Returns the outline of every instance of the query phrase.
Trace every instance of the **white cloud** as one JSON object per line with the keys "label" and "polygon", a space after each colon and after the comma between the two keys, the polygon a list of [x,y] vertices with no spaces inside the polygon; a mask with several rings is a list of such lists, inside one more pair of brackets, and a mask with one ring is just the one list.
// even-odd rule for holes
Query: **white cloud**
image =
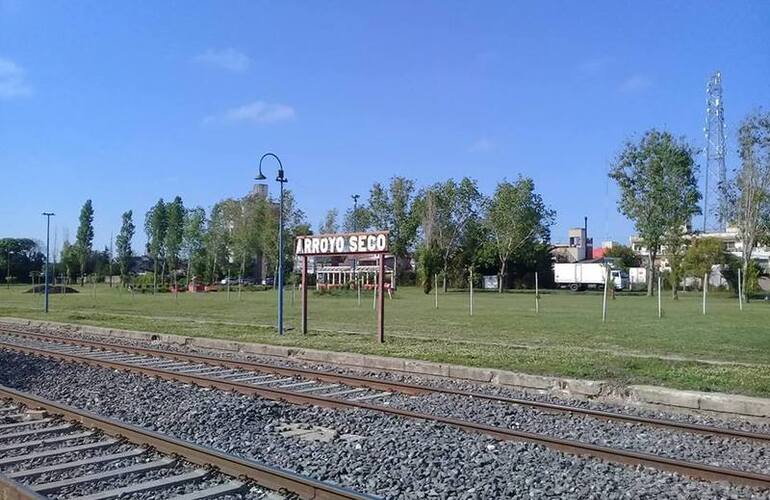
{"label": "white cloud", "polygon": [[12,60],[0,57],[0,99],[11,99],[28,96],[32,94],[32,87],[26,82],[24,69],[19,66]]}
{"label": "white cloud", "polygon": [[195,62],[219,67],[233,72],[240,73],[244,72],[249,69],[252,60],[245,54],[233,48],[227,48],[220,50],[209,49],[193,58]]}
{"label": "white cloud", "polygon": [[296,115],[294,108],[285,104],[275,103],[269,103],[262,101],[255,101],[238,107],[227,110],[223,114],[209,116],[204,119],[204,124],[213,123],[237,123],[241,122],[257,124],[266,124],[293,120]]}
{"label": "white cloud", "polygon": [[644,90],[648,88],[652,85],[652,80],[648,77],[644,75],[638,74],[627,78],[621,83],[620,87],[620,91],[629,93],[632,92],[636,92]]}
{"label": "white cloud", "polygon": [[480,138],[471,144],[468,148],[468,152],[474,152],[485,153],[490,151],[494,149],[494,145],[492,141],[487,138]]}

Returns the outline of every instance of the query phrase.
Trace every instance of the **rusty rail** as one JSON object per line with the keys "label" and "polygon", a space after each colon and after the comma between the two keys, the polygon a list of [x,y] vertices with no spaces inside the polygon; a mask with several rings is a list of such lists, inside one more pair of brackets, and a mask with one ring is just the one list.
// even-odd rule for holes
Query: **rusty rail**
{"label": "rusty rail", "polygon": [[[107,434],[122,437],[133,443],[147,445],[169,455],[177,455],[192,463],[207,467],[214,467],[224,474],[235,477],[246,478],[268,489],[277,490],[284,489],[295,493],[302,499],[334,500],[371,499],[373,497],[253,461],[236,457],[205,447],[158,433],[56,402],[0,385],[0,397],[11,399],[30,408],[42,409],[51,414],[59,415],[68,420],[77,421],[88,427],[98,428]],[[0,498],[29,500],[44,498],[14,481],[0,475]]]}
{"label": "rusty rail", "polygon": [[[483,433],[502,440],[525,441],[545,446],[552,449],[581,456],[595,457],[618,463],[636,466],[642,465],[711,481],[726,481],[747,486],[770,489],[770,475],[707,465],[645,453],[607,447],[529,432],[513,430],[454,418],[416,412],[361,402],[337,399],[320,395],[304,394],[274,388],[253,386],[249,384],[187,373],[180,373],[165,369],[134,365],[117,361],[102,360],[78,355],[1,342],[5,349],[61,360],[114,369],[122,369],[160,378],[250,395],[258,395],[268,399],[342,409],[358,408],[406,418],[437,422],[469,431]],[[123,347],[133,353],[134,348]]]}
{"label": "rusty rail", "polygon": [[13,329],[2,326],[0,332],[19,336],[36,338],[51,342],[89,347],[106,350],[159,357],[237,369],[250,370],[289,376],[298,376],[355,386],[414,395],[427,394],[431,393],[473,398],[502,403],[521,405],[543,410],[584,415],[595,418],[660,427],[694,433],[734,438],[749,439],[770,444],[770,434],[765,434],[669,420],[638,416],[518,398],[506,397],[453,389],[431,387],[396,381],[386,381],[370,377],[331,373],[301,368],[281,367],[266,363],[222,358],[191,353],[182,353],[142,347],[130,346],[90,340],[67,338],[46,334]]}

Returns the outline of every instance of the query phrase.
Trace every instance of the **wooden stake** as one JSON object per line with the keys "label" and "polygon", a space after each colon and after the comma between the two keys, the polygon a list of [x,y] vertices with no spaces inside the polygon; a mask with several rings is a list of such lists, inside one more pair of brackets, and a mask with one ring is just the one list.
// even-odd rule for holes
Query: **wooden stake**
{"label": "wooden stake", "polygon": [[742,277],[741,273],[742,271],[740,267],[738,270],[738,292],[739,308],[742,312],[743,309],[742,291]]}
{"label": "wooden stake", "polygon": [[469,308],[470,316],[473,316],[473,271],[471,267],[470,271],[470,275],[469,302]]}
{"label": "wooden stake", "polygon": [[706,316],[706,299],[708,284],[708,273],[704,275],[703,287],[702,304],[702,314]]}
{"label": "wooden stake", "polygon": [[658,279],[658,315],[659,319],[662,318],[662,302],[661,289],[662,291],[661,282],[661,277],[659,274]]}
{"label": "wooden stake", "polygon": [[602,323],[606,322],[607,310],[607,290],[609,283],[609,269],[608,266],[605,275],[605,284],[603,292],[602,318]]}
{"label": "wooden stake", "polygon": [[539,273],[535,272],[535,303],[536,313],[539,313],[539,291],[538,274]]}
{"label": "wooden stake", "polygon": [[437,274],[434,274],[434,282],[435,302],[435,309],[438,309],[438,281]]}

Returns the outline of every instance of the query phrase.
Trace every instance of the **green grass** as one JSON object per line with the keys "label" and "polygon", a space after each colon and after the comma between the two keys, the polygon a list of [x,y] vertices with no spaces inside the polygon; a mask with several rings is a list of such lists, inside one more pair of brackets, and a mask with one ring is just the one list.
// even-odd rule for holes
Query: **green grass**
{"label": "green grass", "polygon": [[[0,289],[0,316],[11,316],[197,336],[206,336],[273,344],[404,357],[541,374],[609,380],[622,384],[647,383],[685,389],[732,392],[770,397],[770,302],[754,301],[739,312],[736,299],[717,295],[709,297],[707,316],[701,314],[701,294],[689,292],[676,301],[667,296],[663,298],[664,319],[657,318],[657,300],[641,296],[621,296],[609,302],[607,323],[601,323],[601,294],[554,293],[541,296],[540,314],[536,314],[532,294],[476,293],[473,318],[468,315],[468,293],[439,293],[439,310],[434,309],[434,297],[412,288],[401,288],[392,300],[386,300],[386,345],[374,344],[375,320],[371,294],[364,294],[361,307],[352,293],[334,296],[310,294],[310,335],[301,336],[295,328],[282,338],[275,334],[276,293],[270,291],[243,293],[241,300],[233,290],[228,301],[227,293],[134,295],[124,290],[85,286],[80,294],[52,295],[48,317],[42,313],[42,296],[22,293],[23,288]],[[289,327],[299,324],[299,294],[292,303],[291,292],[286,293],[286,322]]]}

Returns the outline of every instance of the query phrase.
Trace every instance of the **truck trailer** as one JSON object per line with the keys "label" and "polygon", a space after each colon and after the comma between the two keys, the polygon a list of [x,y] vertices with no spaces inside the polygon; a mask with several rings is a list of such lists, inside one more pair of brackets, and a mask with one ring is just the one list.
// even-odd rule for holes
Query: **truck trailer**
{"label": "truck trailer", "polygon": [[579,263],[558,263],[554,264],[554,280],[556,285],[561,288],[568,288],[573,291],[583,290],[589,288],[603,289],[606,277],[608,271],[610,276],[609,278],[615,289],[621,290],[627,286],[628,280],[628,275],[621,270],[604,263],[595,263],[589,262]]}

